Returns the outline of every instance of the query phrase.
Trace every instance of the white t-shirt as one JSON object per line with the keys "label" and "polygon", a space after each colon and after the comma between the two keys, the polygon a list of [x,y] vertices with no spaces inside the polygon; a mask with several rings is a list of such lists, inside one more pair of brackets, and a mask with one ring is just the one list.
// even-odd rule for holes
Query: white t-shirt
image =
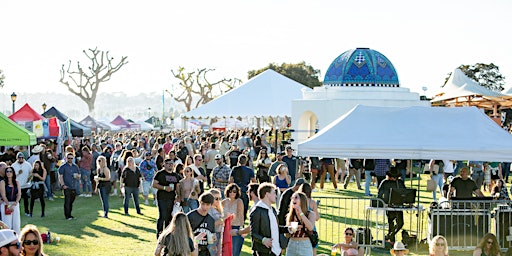
{"label": "white t-shirt", "polygon": [[454,166],[453,162],[452,162],[449,160],[442,160],[444,165],[443,169],[444,173],[450,174],[454,173]]}

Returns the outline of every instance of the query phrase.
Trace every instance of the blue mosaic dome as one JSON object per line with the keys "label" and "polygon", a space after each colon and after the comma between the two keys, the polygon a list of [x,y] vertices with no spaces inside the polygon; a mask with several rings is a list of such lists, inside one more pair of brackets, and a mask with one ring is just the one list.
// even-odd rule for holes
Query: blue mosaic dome
{"label": "blue mosaic dome", "polygon": [[325,75],[323,84],[327,86],[354,86],[365,87],[369,86],[378,87],[399,87],[399,82],[397,74],[392,64],[384,55],[377,51],[367,48],[358,48],[344,52],[333,61],[329,67]]}

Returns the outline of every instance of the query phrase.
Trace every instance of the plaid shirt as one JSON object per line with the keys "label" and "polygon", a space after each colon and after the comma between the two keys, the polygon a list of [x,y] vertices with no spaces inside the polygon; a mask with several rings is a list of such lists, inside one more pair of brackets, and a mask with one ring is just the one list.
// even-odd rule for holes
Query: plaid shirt
{"label": "plaid shirt", "polygon": [[390,165],[391,163],[389,159],[375,159],[375,169],[374,171],[376,176],[386,176],[386,172],[390,170]]}
{"label": "plaid shirt", "polygon": [[[221,191],[221,193],[224,193],[224,191],[228,183],[231,170],[227,165],[223,163],[222,166],[215,166],[212,172],[212,181],[215,188],[219,188]],[[226,182],[219,182],[219,180],[222,180]]]}

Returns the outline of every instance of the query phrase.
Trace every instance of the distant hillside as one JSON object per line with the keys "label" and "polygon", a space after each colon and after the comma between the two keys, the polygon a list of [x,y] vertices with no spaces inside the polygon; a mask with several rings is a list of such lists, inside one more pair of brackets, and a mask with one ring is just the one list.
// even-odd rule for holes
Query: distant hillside
{"label": "distant hillside", "polygon": [[[115,93],[99,93],[96,102],[96,112],[94,118],[101,120],[102,119],[111,120],[118,115],[135,120],[147,118],[151,115],[162,117],[162,93],[142,93],[136,96],[129,96],[122,92]],[[56,93],[17,93],[18,95],[15,104],[17,110],[26,103],[27,103],[39,113],[43,113],[42,104],[46,103],[47,109],[53,106],[76,121],[82,120],[88,113],[87,105],[76,96],[70,94]],[[11,114],[12,104],[10,97],[11,92],[2,92],[0,95],[0,112],[9,115]],[[165,95],[165,111],[167,117],[171,112],[171,100],[169,95]],[[184,107],[174,105],[178,113],[184,112]],[[147,108],[151,108],[150,113]]]}

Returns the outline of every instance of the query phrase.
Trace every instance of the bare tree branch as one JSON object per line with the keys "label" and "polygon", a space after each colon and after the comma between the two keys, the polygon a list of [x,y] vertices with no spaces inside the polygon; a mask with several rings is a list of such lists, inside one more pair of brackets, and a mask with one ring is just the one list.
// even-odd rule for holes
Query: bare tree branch
{"label": "bare tree branch", "polygon": [[[114,64],[112,62],[114,58],[109,57],[109,52],[98,50],[97,47],[94,49],[83,50],[83,52],[90,61],[90,65],[87,69],[86,73],[78,61],[76,70],[71,70],[71,59],[66,70],[63,63],[60,72],[61,77],[59,81],[67,87],[70,92],[76,95],[88,105],[90,115],[94,112],[94,105],[100,85],[101,83],[109,81],[113,73],[117,72],[123,66],[128,63],[126,56],[121,57],[121,59],[118,63]],[[72,84],[69,83],[70,80]]]}

